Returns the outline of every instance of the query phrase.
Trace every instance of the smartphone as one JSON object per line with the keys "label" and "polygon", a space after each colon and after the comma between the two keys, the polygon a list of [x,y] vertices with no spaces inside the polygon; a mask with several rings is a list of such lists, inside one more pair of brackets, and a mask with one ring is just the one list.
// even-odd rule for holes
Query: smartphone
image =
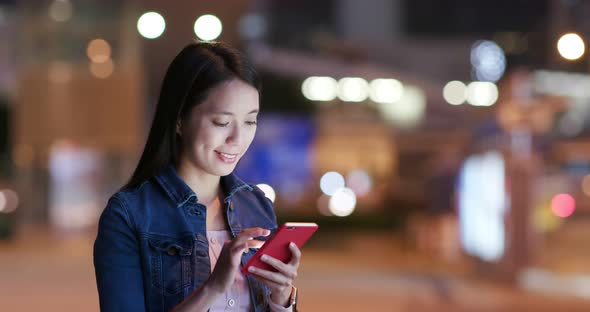
{"label": "smartphone", "polygon": [[318,228],[317,223],[305,222],[289,222],[281,225],[271,238],[268,239],[262,246],[242,268],[242,273],[249,274],[248,269],[251,265],[261,269],[272,271],[278,271],[260,259],[262,255],[266,254],[286,263],[290,261],[291,256],[291,252],[289,248],[289,243],[292,242],[296,244],[298,248],[302,248],[306,241],[315,233]]}

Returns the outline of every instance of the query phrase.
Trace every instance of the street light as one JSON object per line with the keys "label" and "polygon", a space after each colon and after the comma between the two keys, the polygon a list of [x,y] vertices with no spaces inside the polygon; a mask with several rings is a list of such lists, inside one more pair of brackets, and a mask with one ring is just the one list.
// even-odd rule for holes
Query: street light
{"label": "street light", "polygon": [[195,22],[194,25],[194,31],[198,38],[204,41],[213,41],[219,37],[223,29],[222,24],[219,18],[215,16],[210,14],[200,16]]}
{"label": "street light", "polygon": [[574,33],[567,33],[560,37],[558,41],[557,46],[558,51],[562,57],[568,60],[576,60],[580,58],[585,52],[585,44],[582,38],[578,34]]}
{"label": "street light", "polygon": [[165,31],[166,25],[164,18],[159,13],[155,12],[147,12],[142,15],[138,20],[137,25],[137,29],[141,36],[148,39],[154,39],[160,37],[163,33]]}

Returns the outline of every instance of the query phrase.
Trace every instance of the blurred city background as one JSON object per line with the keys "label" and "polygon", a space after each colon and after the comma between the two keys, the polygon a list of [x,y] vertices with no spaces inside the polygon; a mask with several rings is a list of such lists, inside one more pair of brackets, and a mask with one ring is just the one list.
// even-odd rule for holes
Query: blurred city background
{"label": "blurred city background", "polygon": [[150,125],[164,72],[177,52],[193,40],[219,40],[239,48],[253,60],[263,79],[258,135],[237,170],[244,180],[258,184],[274,202],[279,221],[316,221],[321,228],[305,247],[298,281],[301,311],[586,311],[590,311],[590,151],[590,57],[584,46],[590,39],[590,1],[576,0],[228,0],[224,1],[88,0],[0,0],[0,311],[99,311],[91,251],[98,219],[108,197],[127,181],[138,160]]}

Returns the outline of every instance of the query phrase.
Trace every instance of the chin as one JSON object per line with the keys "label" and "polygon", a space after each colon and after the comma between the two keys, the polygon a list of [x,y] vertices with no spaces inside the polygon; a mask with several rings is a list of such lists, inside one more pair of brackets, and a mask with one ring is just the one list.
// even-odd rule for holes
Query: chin
{"label": "chin", "polygon": [[236,166],[234,165],[230,165],[232,166],[216,166],[216,168],[212,168],[211,172],[219,176],[226,176],[230,174],[234,171]]}

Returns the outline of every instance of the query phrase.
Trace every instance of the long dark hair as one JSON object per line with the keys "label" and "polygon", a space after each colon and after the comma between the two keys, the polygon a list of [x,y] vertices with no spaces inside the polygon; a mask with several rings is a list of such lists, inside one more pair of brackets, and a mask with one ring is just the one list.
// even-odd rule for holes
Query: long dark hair
{"label": "long dark hair", "polygon": [[137,186],[145,180],[157,175],[161,170],[170,164],[178,165],[181,141],[175,130],[177,122],[186,118],[194,107],[203,102],[207,97],[210,90],[221,83],[233,79],[240,79],[260,91],[260,82],[257,74],[253,66],[245,56],[237,50],[219,42],[195,42],[184,47],[171,63],[164,78],[153,121],[144,150],[137,166],[131,178],[123,188],[129,188]]}

